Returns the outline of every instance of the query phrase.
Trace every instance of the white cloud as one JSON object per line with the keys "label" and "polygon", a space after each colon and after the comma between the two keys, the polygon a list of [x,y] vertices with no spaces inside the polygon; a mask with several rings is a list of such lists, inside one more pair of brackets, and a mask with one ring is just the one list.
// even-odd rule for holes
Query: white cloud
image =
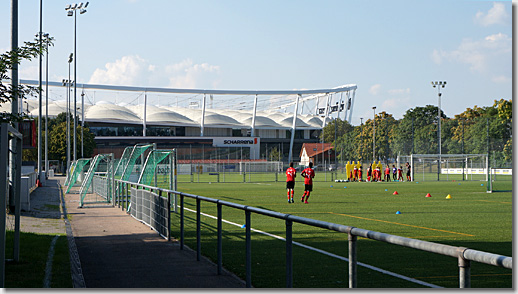
{"label": "white cloud", "polygon": [[508,13],[506,12],[505,5],[499,2],[494,2],[492,8],[486,13],[480,12],[480,11],[476,14],[475,19],[475,23],[479,24],[483,26],[488,26],[496,24],[507,24],[509,17]]}
{"label": "white cloud", "polygon": [[220,81],[219,74],[220,76],[220,67],[208,64],[209,63],[196,64],[195,65],[191,59],[187,59],[179,63],[172,65],[166,67],[166,72],[169,77],[169,87],[178,88],[216,88]]}
{"label": "white cloud", "polygon": [[381,89],[381,85],[380,84],[376,84],[372,86],[371,86],[369,90],[369,93],[373,95],[377,95],[379,94]]}
{"label": "white cloud", "polygon": [[492,81],[495,83],[506,83],[511,82],[511,78],[503,75],[499,76],[496,76],[492,78]]}
{"label": "white cloud", "polygon": [[512,49],[512,38],[503,33],[498,33],[486,37],[480,40],[464,39],[455,50],[449,51],[435,49],[431,54],[431,58],[434,63],[441,64],[446,61],[452,62],[456,62],[469,65],[469,69],[473,72],[494,77],[511,73]]}
{"label": "white cloud", "polygon": [[381,107],[379,109],[386,111],[389,113],[399,113],[403,111],[404,114],[404,109],[409,109],[407,108],[411,107],[410,101],[410,97],[395,97],[397,98],[387,99],[383,100]]}
{"label": "white cloud", "polygon": [[208,64],[209,63],[196,64],[190,59],[183,60],[180,63],[168,65],[155,65],[137,55],[130,55],[106,64],[104,69],[97,68],[90,78],[89,83],[96,84],[106,84],[132,86],[153,86],[164,87],[187,88],[214,88],[219,84],[220,78],[220,67]]}
{"label": "white cloud", "polygon": [[410,88],[405,88],[407,89],[394,89],[388,90],[388,93],[392,95],[394,95],[409,94],[410,92]]}
{"label": "white cloud", "polygon": [[129,85],[143,85],[142,79],[145,77],[148,68],[147,61],[141,58],[137,55],[133,56],[124,56],[120,59],[105,65],[105,69],[96,69],[88,82],[94,84]]}

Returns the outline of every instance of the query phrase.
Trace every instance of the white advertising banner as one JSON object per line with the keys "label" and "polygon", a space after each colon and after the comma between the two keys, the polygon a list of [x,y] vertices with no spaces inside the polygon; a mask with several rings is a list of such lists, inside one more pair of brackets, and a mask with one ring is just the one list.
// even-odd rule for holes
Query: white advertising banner
{"label": "white advertising banner", "polygon": [[213,137],[213,147],[245,147],[250,148],[250,153],[251,159],[259,159],[260,153],[260,137]]}

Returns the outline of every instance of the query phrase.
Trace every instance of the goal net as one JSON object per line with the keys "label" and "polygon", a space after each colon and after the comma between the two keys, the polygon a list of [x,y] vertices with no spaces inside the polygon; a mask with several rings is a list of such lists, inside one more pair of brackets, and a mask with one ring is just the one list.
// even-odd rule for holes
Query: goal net
{"label": "goal net", "polygon": [[488,181],[488,159],[487,154],[413,154],[409,156],[398,156],[398,166],[403,166],[408,162],[411,167],[411,175],[412,181],[460,181],[464,180],[469,181]]}

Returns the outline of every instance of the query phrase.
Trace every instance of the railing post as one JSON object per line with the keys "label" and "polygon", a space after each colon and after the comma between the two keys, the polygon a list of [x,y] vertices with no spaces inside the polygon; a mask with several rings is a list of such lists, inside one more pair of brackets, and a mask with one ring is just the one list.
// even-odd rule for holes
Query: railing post
{"label": "railing post", "polygon": [[[131,190],[128,183],[126,183],[126,193],[125,198],[126,198],[123,204],[123,211],[125,208],[127,212],[128,205],[129,207],[128,200],[130,193]],[[124,205],[125,203],[125,207]]]}
{"label": "railing post", "polygon": [[356,288],[357,286],[357,236],[353,235],[349,229],[348,236],[348,244],[349,266],[349,288]]}
{"label": "railing post", "polygon": [[458,257],[459,275],[459,288],[470,288],[471,286],[471,281],[470,277],[471,273],[470,268],[470,260],[465,259],[464,256],[464,251],[468,248],[460,248],[458,249],[459,253]]}
{"label": "railing post", "polygon": [[169,191],[167,194],[167,236],[169,243],[171,240],[171,194]]}
{"label": "railing post", "polygon": [[197,198],[196,201],[196,224],[197,244],[197,261],[200,261],[201,259],[201,212],[200,214],[201,206],[201,200]]}
{"label": "railing post", "polygon": [[247,288],[251,288],[251,230],[250,225],[251,227],[250,214],[251,214],[249,210],[245,210],[245,216],[246,238],[246,286]]}
{"label": "railing post", "polygon": [[218,275],[222,275],[222,206],[218,201],[217,206],[217,271]]}
{"label": "railing post", "polygon": [[292,226],[293,222],[290,220],[286,220],[286,287],[289,288],[293,288],[293,262],[292,241]]}
{"label": "railing post", "polygon": [[180,249],[183,250],[184,248],[184,195],[180,195]]}

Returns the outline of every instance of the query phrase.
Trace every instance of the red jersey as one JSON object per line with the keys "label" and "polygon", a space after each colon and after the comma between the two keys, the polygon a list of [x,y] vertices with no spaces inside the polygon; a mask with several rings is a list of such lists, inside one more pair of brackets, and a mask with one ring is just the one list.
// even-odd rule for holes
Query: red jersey
{"label": "red jersey", "polygon": [[286,171],[287,182],[294,181],[296,176],[296,171],[293,167],[289,167]]}
{"label": "red jersey", "polygon": [[388,166],[385,170],[385,174],[388,175],[390,174],[390,170]]}
{"label": "red jersey", "polygon": [[301,174],[305,179],[304,180],[304,184],[311,185],[312,185],[312,179],[314,178],[315,174],[315,173],[313,169],[308,167],[309,168],[304,169]]}

